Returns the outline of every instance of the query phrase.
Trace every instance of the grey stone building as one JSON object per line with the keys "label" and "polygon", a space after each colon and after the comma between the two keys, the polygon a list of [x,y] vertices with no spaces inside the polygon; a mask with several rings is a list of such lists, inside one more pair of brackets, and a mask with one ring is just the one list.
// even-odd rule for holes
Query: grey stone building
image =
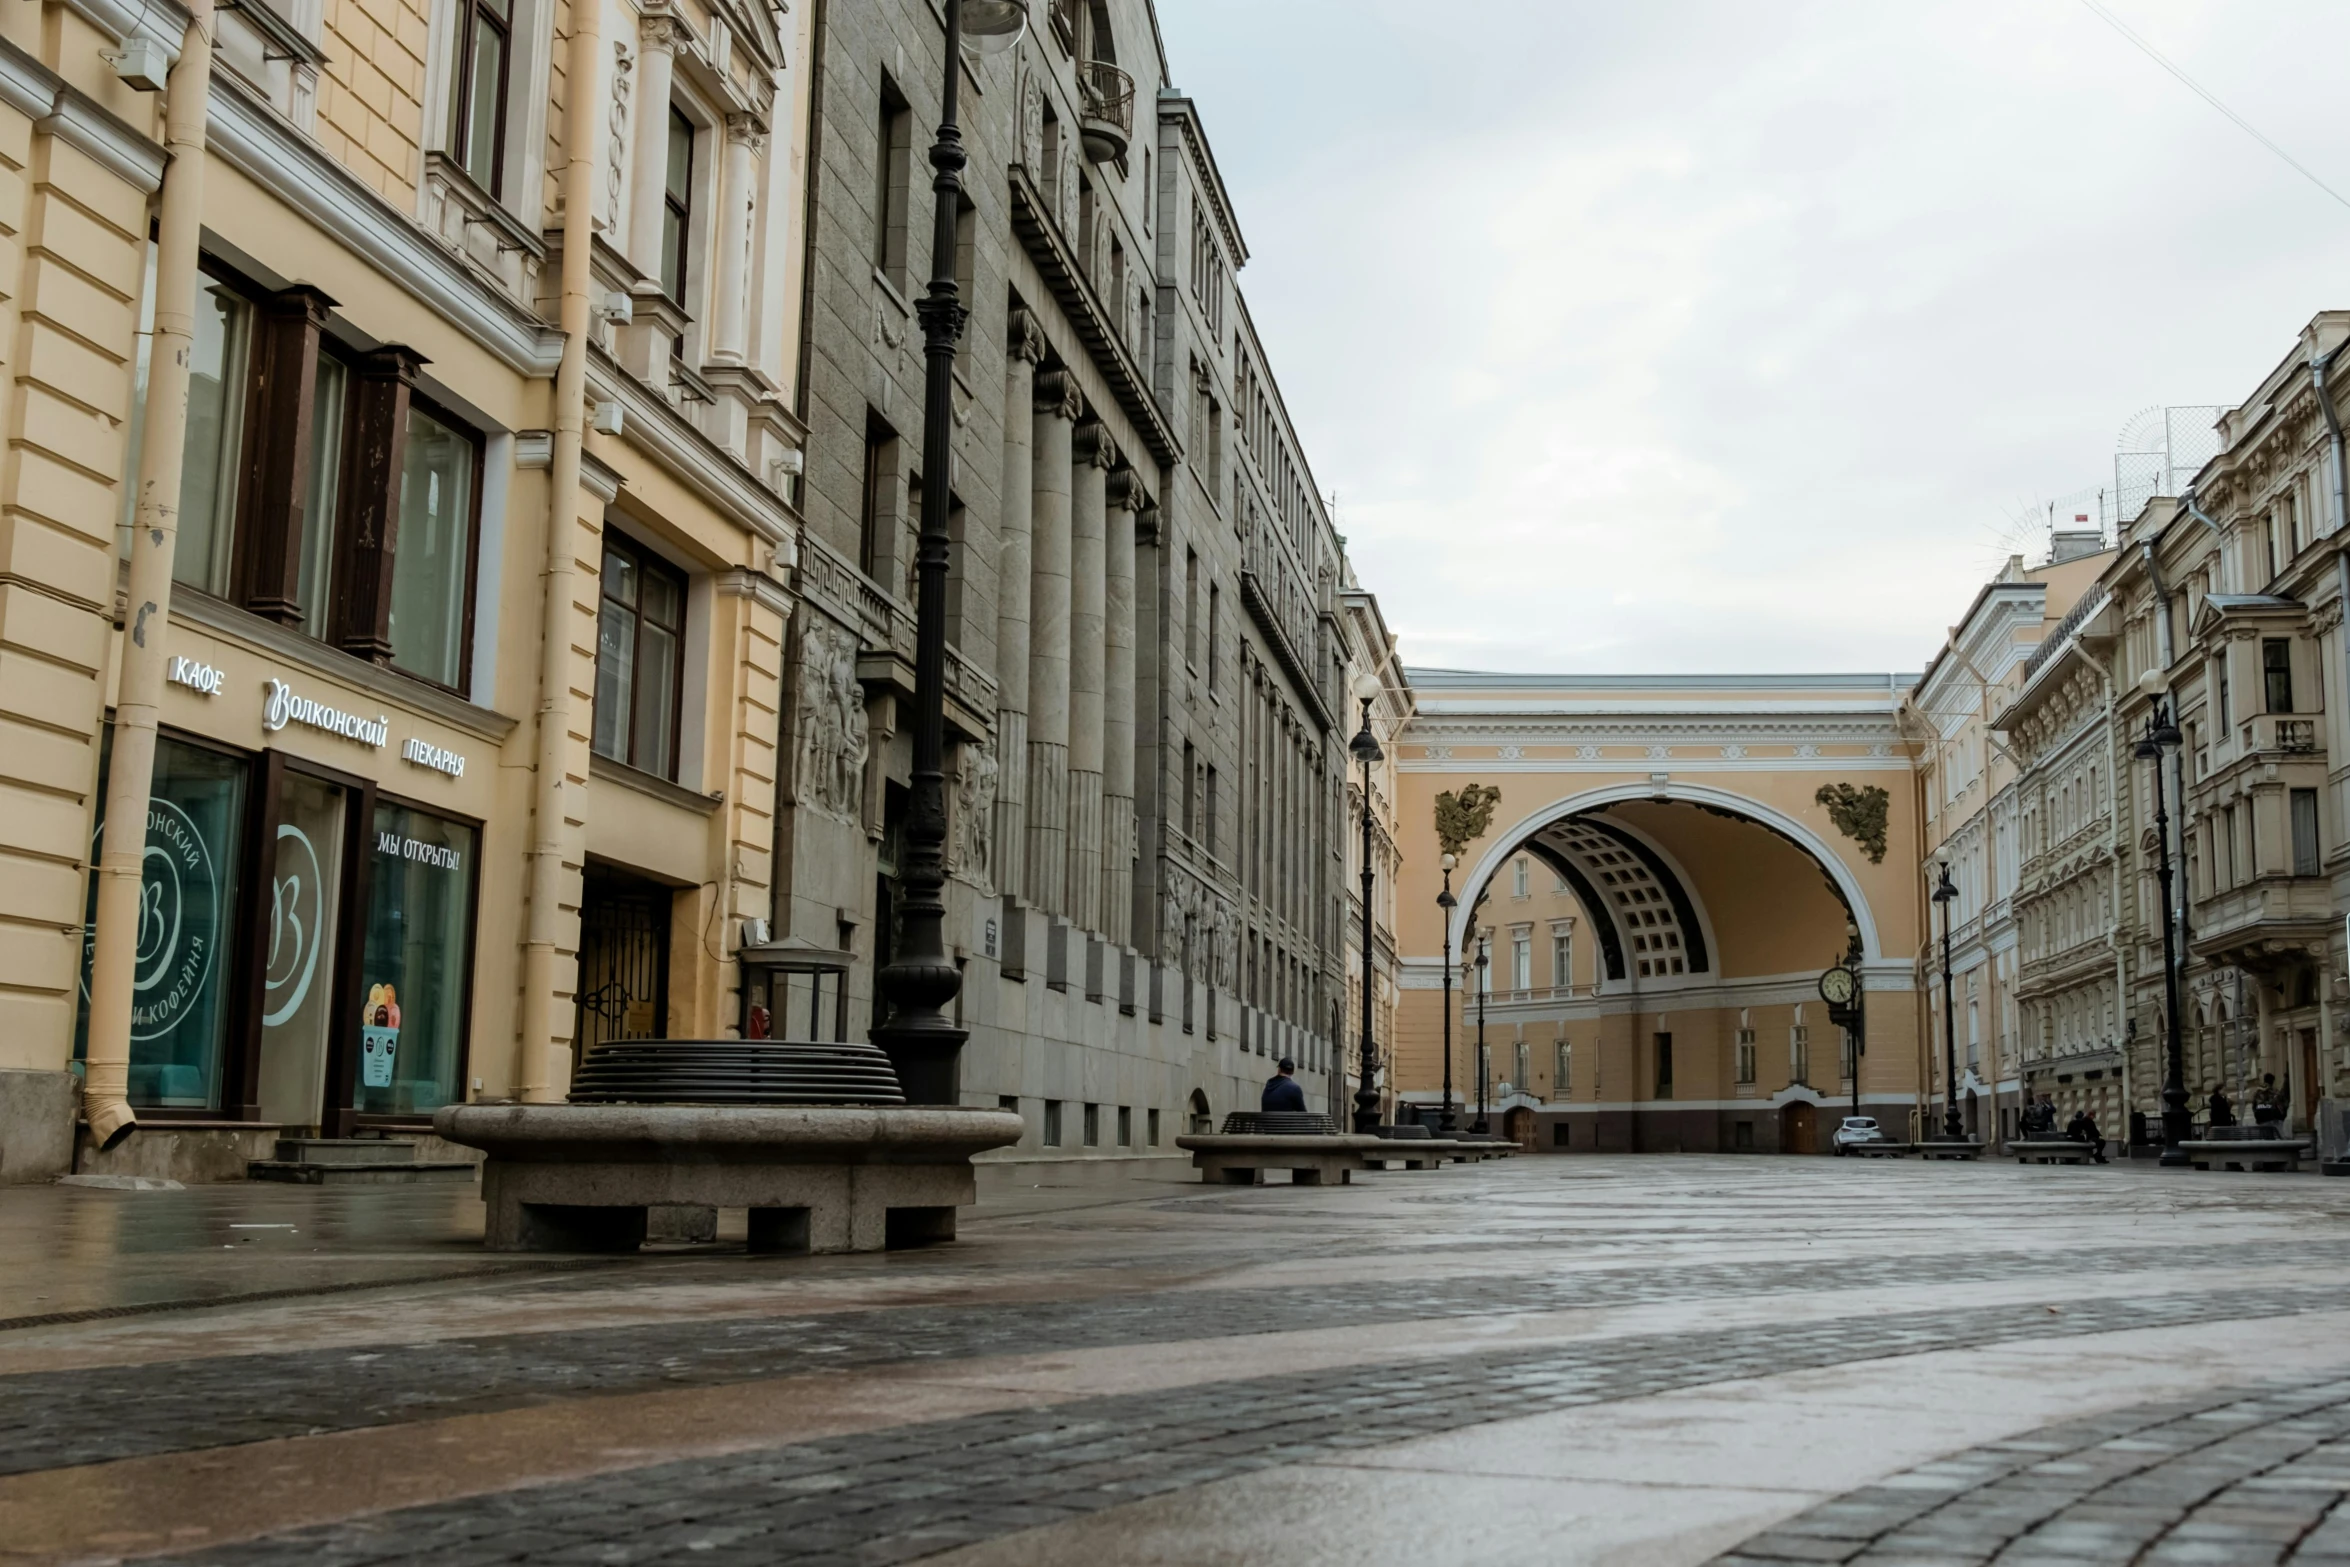
{"label": "grey stone building", "polygon": [[[1327,1102],[1338,1004],[1347,631],[1338,611],[1343,556],[1234,281],[1248,253],[1195,105],[1171,86],[1154,12],[1141,0],[1032,0],[1030,33],[1012,52],[962,63],[961,121],[970,159],[955,265],[971,315],[956,369],[949,643],[949,938],[963,967],[961,1098],[1019,1106],[1031,1124],[1023,1152],[1149,1156],[1194,1120],[1253,1105],[1274,1056],[1295,1054],[1312,1100]],[[802,408],[809,435],[800,499],[806,522],[785,692],[790,761],[780,800],[778,938],[852,954],[845,1001],[852,1037],[874,1022],[873,974],[888,959],[910,743],[899,713],[913,692],[912,568],[923,432],[921,333],[912,308],[931,270],[929,146],[945,61],[940,13],[917,0],[820,7],[814,23]]]}

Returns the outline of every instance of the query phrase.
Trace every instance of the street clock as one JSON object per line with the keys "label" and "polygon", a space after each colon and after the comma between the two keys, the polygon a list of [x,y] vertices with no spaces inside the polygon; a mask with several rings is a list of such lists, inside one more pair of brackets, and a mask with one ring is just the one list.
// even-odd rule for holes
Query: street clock
{"label": "street clock", "polygon": [[1851,1004],[1858,990],[1857,977],[1850,968],[1839,965],[1828,970],[1821,976],[1818,986],[1819,995],[1832,1007],[1843,1008]]}

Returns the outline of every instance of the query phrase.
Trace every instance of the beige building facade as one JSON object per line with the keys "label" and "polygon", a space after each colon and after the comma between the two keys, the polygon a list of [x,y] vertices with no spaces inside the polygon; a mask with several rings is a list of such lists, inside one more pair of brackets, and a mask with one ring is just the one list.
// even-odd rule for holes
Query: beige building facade
{"label": "beige building facade", "polygon": [[[8,400],[19,441],[0,502],[9,555],[0,629],[10,745],[0,1107],[10,1177],[79,1168],[214,1178],[286,1134],[419,1133],[453,1099],[560,1097],[576,1046],[621,1032],[723,1033],[739,1020],[731,959],[744,920],[768,916],[782,649],[797,554],[795,372],[798,48],[762,8],[600,5],[589,59],[582,12],[523,2],[183,10],[92,2],[20,6],[4,26]],[[127,1099],[142,1129],[112,1152],[66,1144],[89,1040],[97,855],[126,659],[163,664],[130,973]],[[126,602],[135,505],[160,330],[188,323],[187,415],[165,601]],[[200,145],[165,161],[159,142],[191,37],[215,35]],[[149,226],[192,195],[199,261],[176,295]],[[626,971],[654,956],[665,983],[639,994]],[[581,167],[567,161],[576,123],[592,125]]]}

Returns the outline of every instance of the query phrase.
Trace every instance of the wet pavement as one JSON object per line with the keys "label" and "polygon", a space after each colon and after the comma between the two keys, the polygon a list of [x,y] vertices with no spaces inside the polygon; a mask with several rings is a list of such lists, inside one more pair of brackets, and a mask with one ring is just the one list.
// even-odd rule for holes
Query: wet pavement
{"label": "wet pavement", "polygon": [[1230,1189],[1133,1181],[996,1191],[951,1246],[875,1257],[751,1258],[736,1239],[622,1259],[496,1258],[479,1251],[480,1205],[465,1188],[0,1191],[0,1564],[167,1557],[216,1563],[981,1562],[1736,1562],[2346,1561],[2350,1369],[2350,1182],[2183,1172],[1757,1159],[1572,1157],[1371,1176],[1353,1187]]}

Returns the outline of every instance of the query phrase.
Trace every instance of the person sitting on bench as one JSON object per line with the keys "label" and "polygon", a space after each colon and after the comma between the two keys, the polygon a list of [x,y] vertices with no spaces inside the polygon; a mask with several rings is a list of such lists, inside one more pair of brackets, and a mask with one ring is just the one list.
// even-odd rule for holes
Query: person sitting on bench
{"label": "person sitting on bench", "polygon": [[1265,1112],[1306,1112],[1308,1107],[1301,1085],[1294,1079],[1295,1061],[1285,1057],[1278,1062],[1277,1074],[1267,1082],[1263,1090],[1260,1109]]}

